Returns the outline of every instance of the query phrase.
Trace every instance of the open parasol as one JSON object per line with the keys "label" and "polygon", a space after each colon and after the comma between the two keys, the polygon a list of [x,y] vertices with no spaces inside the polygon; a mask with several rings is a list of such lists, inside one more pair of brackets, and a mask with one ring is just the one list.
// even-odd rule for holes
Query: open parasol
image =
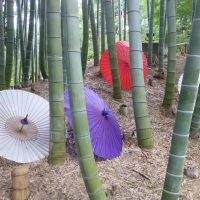
{"label": "open parasol", "polygon": [[[85,88],[84,90],[86,105],[88,121],[89,125],[90,135],[93,151],[94,154],[99,157],[106,159],[112,159],[116,157],[120,156],[122,149],[122,138],[120,129],[117,121],[114,115],[103,100],[94,92],[90,89],[89,88]],[[66,109],[66,114],[68,118],[68,120],[71,126],[73,126],[72,121],[72,116],[71,118],[69,99],[68,92],[65,92],[64,96],[64,100]]]}
{"label": "open parasol", "polygon": [[181,86],[183,77],[183,75],[182,73],[178,81],[178,91],[180,95]]}
{"label": "open parasol", "polygon": [[43,158],[48,155],[49,147],[49,104],[46,100],[39,96],[32,93],[20,90],[4,90],[0,92],[0,156],[19,163],[27,163],[42,159]]}
{"label": "open parasol", "polygon": [[[121,41],[116,43],[116,49],[118,64],[119,73],[121,85],[121,89],[124,90],[131,90],[131,82],[130,63],[129,43],[128,41]],[[112,85],[112,78],[111,71],[110,67],[109,54],[108,50],[106,50],[101,57],[100,62],[100,69],[102,76],[108,83]],[[146,80],[148,74],[147,59],[144,53],[142,53],[143,61],[143,68],[144,80]]]}

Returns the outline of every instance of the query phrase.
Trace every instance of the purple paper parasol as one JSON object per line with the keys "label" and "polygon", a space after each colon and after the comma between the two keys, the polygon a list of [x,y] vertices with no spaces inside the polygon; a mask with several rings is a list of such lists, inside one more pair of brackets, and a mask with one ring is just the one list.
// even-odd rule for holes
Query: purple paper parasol
{"label": "purple paper parasol", "polygon": [[[85,87],[84,91],[86,103],[87,114],[89,126],[91,142],[92,143],[93,153],[97,156],[106,159],[112,159],[116,157],[120,156],[122,149],[122,138],[120,129],[117,121],[114,115],[103,100],[94,92],[90,89]],[[72,119],[70,109],[68,92],[65,92],[64,96],[64,100],[66,109],[66,115],[71,126],[72,124]]]}

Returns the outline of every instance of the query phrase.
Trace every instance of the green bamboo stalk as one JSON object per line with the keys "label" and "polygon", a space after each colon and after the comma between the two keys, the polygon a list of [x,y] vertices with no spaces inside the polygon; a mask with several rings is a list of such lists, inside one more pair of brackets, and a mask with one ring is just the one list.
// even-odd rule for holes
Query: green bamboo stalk
{"label": "green bamboo stalk", "polygon": [[93,46],[94,60],[94,66],[98,66],[99,64],[99,52],[98,43],[97,34],[95,22],[94,7],[94,5],[93,0],[89,0],[90,6],[90,11],[89,9],[90,16],[90,20],[92,35]]}
{"label": "green bamboo stalk", "polygon": [[193,20],[194,16],[196,5],[196,1],[198,0],[192,0],[192,18]]}
{"label": "green bamboo stalk", "polygon": [[34,43],[34,54],[35,68],[35,72],[34,76],[35,78],[35,82],[38,82],[38,12],[39,4],[39,0],[38,1],[38,8],[35,9],[35,28]]}
{"label": "green bamboo stalk", "polygon": [[87,64],[88,50],[89,29],[89,25],[88,14],[88,0],[82,0],[82,13],[83,17],[82,15],[83,21],[83,38],[81,52],[81,56],[82,66],[83,76],[85,73],[86,68]]}
{"label": "green bamboo stalk", "polygon": [[[3,8],[4,6],[3,10],[3,14],[4,26],[4,31],[6,31],[7,21],[7,16],[6,18],[7,14],[7,3],[5,3],[5,0],[1,1],[4,2]],[[5,38],[5,35],[4,36]],[[4,40],[4,42],[5,42],[5,41]]]}
{"label": "green bamboo stalk", "polygon": [[28,12],[28,0],[23,0],[22,2],[23,16],[23,31],[24,45],[25,53],[26,55],[27,40],[27,26]]}
{"label": "green bamboo stalk", "polygon": [[147,16],[148,22],[148,26],[150,26],[150,14],[151,16],[150,7],[150,0],[146,0],[147,6]]}
{"label": "green bamboo stalk", "polygon": [[190,136],[191,138],[195,138],[198,137],[199,133],[200,125],[200,87],[199,87],[197,99],[195,105],[194,112],[192,116],[192,119],[190,127]]}
{"label": "green bamboo stalk", "polygon": [[105,50],[105,11],[104,0],[101,0],[101,53],[102,55]]}
{"label": "green bamboo stalk", "polygon": [[34,52],[32,49],[31,63],[31,78],[32,84],[35,83],[35,69],[34,56]]}
{"label": "green bamboo stalk", "polygon": [[114,20],[115,18],[115,0],[112,0],[112,4],[113,14]]}
{"label": "green bamboo stalk", "polygon": [[[23,33],[22,18],[22,14],[21,9],[20,0],[16,0],[17,6],[17,19],[18,23],[17,21],[19,27],[19,31],[20,45],[21,62],[21,64],[22,70],[24,68],[25,64],[25,55],[24,40]],[[19,82],[21,78],[21,77],[20,75],[19,78]]]}
{"label": "green bamboo stalk", "polygon": [[29,25],[28,40],[27,44],[26,53],[25,65],[23,71],[23,86],[26,87],[29,85],[29,75],[31,60],[32,53],[33,47],[32,49],[33,44],[34,28],[34,23],[35,9],[36,5],[35,0],[31,0],[30,3],[30,10]]}
{"label": "green bamboo stalk", "polygon": [[126,9],[127,11],[127,0],[124,0],[124,42],[126,39],[126,23],[127,13]]}
{"label": "green bamboo stalk", "polygon": [[21,83],[22,71],[22,61],[20,61],[19,69],[19,73],[18,80],[19,78],[19,83]]}
{"label": "green bamboo stalk", "polygon": [[0,90],[4,90],[5,88],[5,65],[4,50],[4,25],[3,10],[3,5],[2,0],[0,0],[0,62],[1,60],[0,65]]}
{"label": "green bamboo stalk", "polygon": [[41,0],[40,9],[40,31],[39,48],[39,65],[40,69],[43,79],[48,79],[47,69],[46,56],[46,52],[45,54],[46,49],[45,44],[45,40],[46,36],[45,32],[46,26],[45,22],[46,14],[45,15],[46,11],[46,6],[47,0]]}
{"label": "green bamboo stalk", "polygon": [[140,16],[141,18],[139,9],[140,5],[139,6],[140,2],[139,0],[131,1],[133,0],[127,0],[128,18],[129,28],[130,50],[131,75],[132,79],[132,91],[133,103],[134,113],[136,125],[138,145],[142,148],[146,148],[148,149],[153,148],[153,138],[151,126],[149,117],[148,113],[147,102],[145,92],[145,88],[143,75],[142,46],[140,18]]}
{"label": "green bamboo stalk", "polygon": [[116,52],[115,41],[115,25],[114,21],[112,5],[112,1],[110,0],[104,0],[105,11],[106,21],[107,39],[108,46],[109,56],[110,63],[112,76],[113,86],[113,97],[116,99],[122,99],[121,91],[120,87],[120,83],[118,69],[118,65]]}
{"label": "green bamboo stalk", "polygon": [[155,4],[155,0],[152,0],[151,5],[151,12],[149,22],[149,32],[148,37],[149,41],[148,42],[148,66],[151,66],[152,65],[153,49],[153,32],[154,24],[153,26],[154,20],[154,12]]}
{"label": "green bamboo stalk", "polygon": [[[67,40],[66,42],[67,36],[67,31],[66,33],[67,27],[67,17],[65,13],[66,7],[66,0],[61,0],[61,24],[62,46],[63,63],[63,69],[64,85],[64,90],[67,90],[67,71],[68,59],[69,61],[68,56],[68,54],[66,48]],[[88,13],[87,14],[88,16]]]}
{"label": "green bamboo stalk", "polygon": [[163,102],[163,107],[168,108],[170,108],[172,105],[174,90],[175,86],[176,72],[176,2],[173,0],[167,0],[167,10],[168,28],[168,59],[167,76],[165,92],[165,94]]}
{"label": "green bamboo stalk", "polygon": [[70,105],[72,118],[75,137],[75,140],[79,158],[79,162],[82,174],[87,190],[90,200],[102,200],[106,199],[105,193],[102,191],[100,180],[98,175],[94,158],[91,145],[88,124],[86,111],[85,100],[83,89],[83,82],[81,62],[80,51],[79,19],[78,14],[78,0],[68,1],[70,0],[65,0],[66,4],[67,28],[67,45],[66,47],[68,52],[69,58],[69,65],[67,65],[67,74],[68,88],[70,101]]}
{"label": "green bamboo stalk", "polygon": [[160,0],[160,18],[159,35],[159,44],[158,48],[159,60],[159,72],[157,73],[164,73],[164,48],[165,34],[164,30],[165,30],[164,26],[165,16],[165,4],[166,0]]}
{"label": "green bamboo stalk", "polygon": [[60,0],[47,0],[47,32],[48,40],[47,44],[48,60],[49,87],[49,91],[50,113],[50,133],[51,137],[50,144],[49,163],[54,164],[52,165],[59,164],[63,164],[66,158],[65,139],[64,135],[65,133],[65,123],[64,104],[63,72],[62,57],[61,34],[61,25]]}
{"label": "green bamboo stalk", "polygon": [[200,0],[197,0],[195,15],[194,14],[192,31],[189,44],[184,73],[179,100],[178,106],[173,133],[171,144],[170,152],[165,180],[164,187],[162,195],[162,200],[175,200],[179,199],[180,190],[181,186],[181,182],[183,175],[183,171],[187,149],[190,125],[194,108],[198,90],[199,83],[198,78],[199,80],[200,68],[200,11]]}
{"label": "green bamboo stalk", "polygon": [[99,14],[100,10],[99,12],[100,6],[100,0],[96,0],[97,2],[96,1],[97,7],[97,12],[96,10],[97,14],[97,21],[96,25],[97,29],[96,27],[97,31],[97,41],[98,47],[99,49],[100,37],[100,31],[99,26],[100,18]]}
{"label": "green bamboo stalk", "polygon": [[14,67],[15,65],[14,76],[14,84],[15,88],[19,87],[19,68],[18,66],[19,62],[19,58],[18,60],[19,56],[19,25],[17,24],[16,34],[15,41],[15,47],[14,51],[15,49],[14,56],[14,60],[15,58],[14,63],[15,61],[14,65],[15,63]]}
{"label": "green bamboo stalk", "polygon": [[118,31],[119,35],[119,40],[121,41],[122,40],[122,36],[121,25],[121,0],[118,0],[118,17],[119,23],[118,21],[119,25],[118,23],[119,27]]}
{"label": "green bamboo stalk", "polygon": [[10,86],[12,75],[13,64],[14,52],[14,0],[8,0],[6,1],[7,7],[7,30],[6,51],[6,59],[5,76],[5,80],[6,88],[10,88]]}

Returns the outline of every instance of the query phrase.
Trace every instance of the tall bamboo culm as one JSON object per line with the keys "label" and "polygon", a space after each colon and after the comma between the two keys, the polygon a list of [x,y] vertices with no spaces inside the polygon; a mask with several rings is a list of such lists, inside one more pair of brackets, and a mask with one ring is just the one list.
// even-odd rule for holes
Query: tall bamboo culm
{"label": "tall bamboo culm", "polygon": [[165,10],[166,0],[160,0],[160,18],[159,35],[159,46],[158,50],[159,58],[159,73],[164,73],[164,46],[165,34],[164,30],[165,30],[164,26],[165,16]]}
{"label": "tall bamboo culm", "polygon": [[163,102],[163,107],[168,108],[169,108],[172,106],[173,100],[173,96],[175,87],[176,71],[176,2],[173,0],[167,0],[167,8],[166,13],[167,11],[168,29],[168,58],[167,77],[165,90],[165,94]]}
{"label": "tall bamboo culm", "polygon": [[84,182],[90,199],[93,200],[102,200],[106,199],[105,193],[103,192],[100,181],[97,171],[91,145],[88,125],[85,102],[83,81],[82,72],[81,60],[80,45],[80,40],[78,8],[78,0],[69,1],[69,0],[65,0],[65,12],[67,25],[64,37],[66,37],[66,48],[69,61],[69,65],[67,67],[67,75],[68,89],[70,101],[70,105],[72,118],[76,145],[79,158],[79,162]]}
{"label": "tall bamboo culm", "polygon": [[7,30],[6,51],[6,63],[5,74],[5,78],[6,88],[9,88],[10,86],[12,75],[13,64],[14,58],[14,0],[8,0],[6,1],[7,7]]}
{"label": "tall bamboo culm", "polygon": [[48,56],[48,63],[49,85],[49,91],[50,113],[50,144],[49,163],[54,164],[63,164],[66,158],[65,139],[64,135],[65,133],[65,125],[64,102],[64,97],[63,90],[64,92],[63,79],[63,73],[62,56],[61,33],[61,13],[60,0],[47,0],[47,30],[48,44],[47,48]]}
{"label": "tall bamboo culm", "polygon": [[140,1],[138,0],[133,1],[131,0],[127,0],[128,17],[129,29],[130,53],[131,69],[132,89],[133,103],[134,113],[136,125],[138,145],[142,148],[146,148],[148,149],[153,148],[153,138],[151,126],[149,117],[148,113],[147,102],[146,98],[144,81],[143,72],[142,49],[141,29],[140,20],[141,18],[139,9],[140,5]]}
{"label": "tall bamboo culm", "polygon": [[121,7],[121,0],[118,0],[118,15],[119,25],[118,23],[119,27],[118,29],[119,35],[119,40],[122,40],[122,34],[121,25],[122,27],[121,23],[122,19],[121,21],[121,12],[122,14],[121,10],[122,12]]}
{"label": "tall bamboo culm", "polygon": [[192,118],[190,129],[190,136],[191,138],[195,138],[199,136],[200,124],[200,87],[199,87],[197,99],[195,105],[194,112]]}
{"label": "tall bamboo culm", "polygon": [[82,67],[83,75],[85,74],[86,66],[87,66],[88,50],[89,31],[89,27],[88,10],[88,0],[82,0],[82,12],[83,18],[82,16],[83,20],[83,38],[81,51],[81,55]]}
{"label": "tall bamboo culm", "polygon": [[2,0],[0,0],[0,61],[1,59],[0,66],[0,90],[6,89],[5,88],[5,67],[4,52],[4,27],[3,12],[3,5]]}
{"label": "tall bamboo culm", "polygon": [[31,0],[30,3],[30,10],[29,25],[28,38],[26,50],[25,65],[23,71],[23,86],[27,87],[29,84],[29,79],[30,71],[31,61],[33,48],[33,44],[34,28],[34,24],[35,10],[36,4],[35,0]]}
{"label": "tall bamboo culm", "polygon": [[104,0],[101,0],[101,53],[102,55],[105,50],[105,11]]}
{"label": "tall bamboo culm", "polygon": [[[20,46],[21,63],[20,66],[21,64],[21,69],[24,69],[25,65],[25,50],[24,41],[23,30],[22,15],[22,11],[20,2],[21,2],[20,0],[16,0],[17,8],[17,18],[19,30]],[[21,73],[19,73],[19,81],[21,81]]]}
{"label": "tall bamboo culm", "polygon": [[40,69],[43,79],[48,79],[47,69],[46,54],[46,41],[45,43],[46,37],[46,10],[47,0],[41,0],[40,5],[40,31],[39,48],[39,65]]}
{"label": "tall bamboo culm", "polygon": [[172,138],[167,169],[162,197],[162,200],[178,200],[180,192],[181,185],[181,181],[183,176],[183,172],[188,143],[188,139],[189,135],[190,125],[198,90],[199,83],[198,78],[199,80],[200,68],[200,0],[197,0],[196,9],[195,14],[193,20],[193,25],[188,50],[181,89],[178,106]]}
{"label": "tall bamboo culm", "polygon": [[98,42],[97,33],[95,20],[94,9],[94,3],[93,1],[95,0],[88,0],[90,5],[89,11],[90,19],[91,28],[92,34],[93,50],[94,62],[94,66],[98,66],[99,64],[99,53]]}
{"label": "tall bamboo culm", "polygon": [[106,21],[107,39],[109,55],[109,58],[111,70],[112,75],[113,87],[113,97],[116,99],[122,99],[121,89],[120,84],[118,68],[118,64],[116,52],[115,41],[115,26],[113,10],[112,0],[104,0],[105,11]]}
{"label": "tall bamboo culm", "polygon": [[154,28],[153,30],[154,26],[154,12],[155,4],[155,0],[152,0],[151,3],[151,9],[149,23],[149,29],[148,40],[149,38],[148,47],[148,66],[151,66],[152,65],[153,49],[153,32]]}
{"label": "tall bamboo culm", "polygon": [[[66,32],[67,28],[67,17],[65,13],[66,9],[66,0],[61,0],[61,21],[62,43],[63,66],[63,70],[64,84],[64,90],[67,90],[68,89],[67,82],[67,66],[69,65],[68,63],[69,59],[67,50],[66,45],[67,47],[67,36]],[[81,1],[83,2],[85,0]],[[87,14],[88,16],[88,13]]]}
{"label": "tall bamboo culm", "polygon": [[127,14],[127,0],[124,0],[124,42],[126,39],[126,28]]}
{"label": "tall bamboo culm", "polygon": [[35,68],[35,72],[34,76],[35,78],[35,82],[38,82],[39,71],[38,68],[38,13],[39,3],[38,1],[38,6],[35,10],[35,30],[34,34],[35,32],[34,39],[34,54]]}

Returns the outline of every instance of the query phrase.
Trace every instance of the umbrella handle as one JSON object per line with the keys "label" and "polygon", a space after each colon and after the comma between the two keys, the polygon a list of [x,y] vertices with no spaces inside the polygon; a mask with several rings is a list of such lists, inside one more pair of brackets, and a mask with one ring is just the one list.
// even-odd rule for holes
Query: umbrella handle
{"label": "umbrella handle", "polygon": [[22,130],[25,124],[26,126],[28,123],[28,119],[27,121],[28,115],[28,113],[25,118],[21,120],[21,123],[22,125],[19,131],[20,132],[22,132]]}

